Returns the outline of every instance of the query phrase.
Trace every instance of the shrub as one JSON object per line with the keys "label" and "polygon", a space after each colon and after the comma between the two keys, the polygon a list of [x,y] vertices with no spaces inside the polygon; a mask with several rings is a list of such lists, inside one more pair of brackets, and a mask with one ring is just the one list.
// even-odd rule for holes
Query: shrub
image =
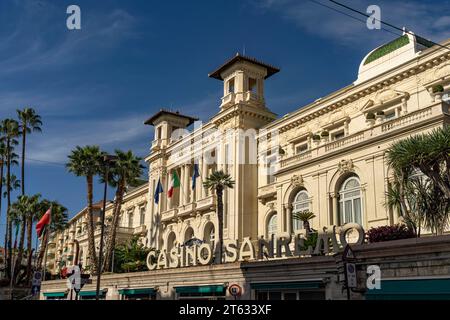
{"label": "shrub", "polygon": [[375,228],[371,228],[367,233],[368,241],[371,243],[388,241],[404,239],[413,238],[415,237],[414,231],[410,229],[403,225],[398,224],[393,226],[383,226]]}
{"label": "shrub", "polygon": [[322,137],[328,137],[329,136],[329,132],[327,131],[322,131],[321,136]]}
{"label": "shrub", "polygon": [[443,92],[444,91],[444,87],[441,85],[437,85],[433,87],[432,90],[433,93]]}
{"label": "shrub", "polygon": [[369,112],[368,114],[367,112],[366,118],[367,120],[371,120],[375,119],[375,114],[371,112]]}
{"label": "shrub", "polygon": [[384,111],[378,111],[377,110],[376,115],[380,116],[384,116],[385,115]]}
{"label": "shrub", "polygon": [[321,139],[320,135],[315,134],[315,135],[312,136],[312,139],[315,141],[319,141]]}

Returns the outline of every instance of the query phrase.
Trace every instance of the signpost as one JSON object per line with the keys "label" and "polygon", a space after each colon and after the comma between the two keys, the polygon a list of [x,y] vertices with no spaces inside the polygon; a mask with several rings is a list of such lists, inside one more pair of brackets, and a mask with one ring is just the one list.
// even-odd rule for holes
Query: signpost
{"label": "signpost", "polygon": [[40,292],[41,285],[42,279],[42,272],[40,271],[36,271],[33,273],[32,282],[32,295],[35,295]]}
{"label": "signpost", "polygon": [[67,286],[70,291],[70,300],[72,300],[72,295],[74,290],[76,294],[75,300],[78,300],[78,295],[81,290],[85,284],[90,283],[90,275],[88,274],[82,274],[80,268],[77,264],[73,266],[68,268],[67,273],[68,278],[67,279]]}
{"label": "signpost", "polygon": [[228,290],[230,291],[229,292],[235,299],[242,294],[242,289],[239,285],[235,284],[231,285]]}
{"label": "signpost", "polygon": [[351,296],[350,293],[350,289],[353,288],[357,288],[357,277],[356,266],[355,262],[356,258],[353,251],[350,246],[348,243],[344,250],[342,258],[344,263],[345,285],[347,292],[347,298],[349,301]]}

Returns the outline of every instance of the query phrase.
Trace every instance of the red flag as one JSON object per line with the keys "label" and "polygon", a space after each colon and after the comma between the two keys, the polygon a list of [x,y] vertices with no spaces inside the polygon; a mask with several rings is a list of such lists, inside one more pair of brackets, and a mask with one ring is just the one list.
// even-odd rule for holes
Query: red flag
{"label": "red flag", "polygon": [[47,211],[39,221],[36,226],[36,230],[38,237],[41,237],[42,232],[44,227],[50,224],[51,218],[51,209],[50,207]]}

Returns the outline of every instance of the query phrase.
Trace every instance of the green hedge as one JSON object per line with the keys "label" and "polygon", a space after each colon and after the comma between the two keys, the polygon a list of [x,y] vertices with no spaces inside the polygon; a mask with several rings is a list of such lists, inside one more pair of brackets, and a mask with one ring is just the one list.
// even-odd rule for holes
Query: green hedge
{"label": "green hedge", "polygon": [[380,47],[371,53],[366,59],[364,63],[364,65],[365,65],[378,59],[404,46],[408,44],[409,43],[409,39],[407,35],[404,35]]}

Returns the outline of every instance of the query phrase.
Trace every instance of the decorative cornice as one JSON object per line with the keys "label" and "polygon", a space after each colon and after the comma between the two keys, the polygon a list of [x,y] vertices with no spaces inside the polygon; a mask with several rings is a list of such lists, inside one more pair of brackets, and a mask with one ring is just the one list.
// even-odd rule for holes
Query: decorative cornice
{"label": "decorative cornice", "polygon": [[[387,89],[394,84],[432,68],[450,59],[450,53],[445,52],[432,60],[428,60],[414,66],[409,69],[394,75],[386,79],[380,80],[369,87],[363,88],[333,103],[323,106],[322,108],[293,121],[281,126],[279,129],[280,133],[285,132],[297,127],[306,122],[319,117],[336,109],[358,100],[381,89]],[[310,106],[313,107],[314,103]],[[353,88],[349,88],[351,91]],[[279,120],[283,122],[283,119]]]}

